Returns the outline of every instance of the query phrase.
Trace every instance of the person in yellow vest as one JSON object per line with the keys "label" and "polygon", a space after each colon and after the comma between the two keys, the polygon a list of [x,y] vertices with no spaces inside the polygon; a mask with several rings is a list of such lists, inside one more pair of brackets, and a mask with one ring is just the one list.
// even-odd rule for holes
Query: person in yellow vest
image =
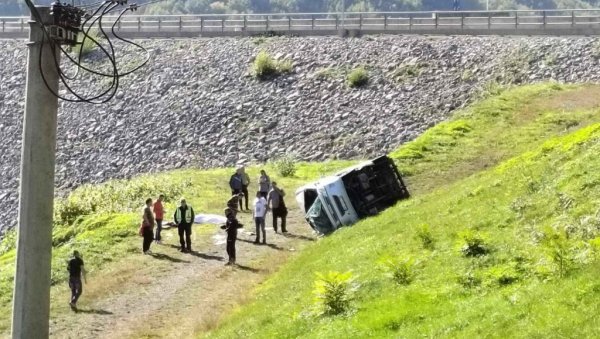
{"label": "person in yellow vest", "polygon": [[186,200],[182,198],[179,206],[176,210],[174,216],[174,221],[177,225],[181,248],[180,249],[181,252],[187,253],[191,252],[191,243],[192,225],[194,221],[195,215],[192,207],[187,205]]}

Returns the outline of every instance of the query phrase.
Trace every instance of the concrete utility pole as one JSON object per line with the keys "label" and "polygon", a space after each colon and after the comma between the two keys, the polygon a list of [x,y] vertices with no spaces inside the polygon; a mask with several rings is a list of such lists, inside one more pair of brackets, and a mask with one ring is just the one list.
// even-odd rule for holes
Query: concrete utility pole
{"label": "concrete utility pole", "polygon": [[[47,38],[43,46],[41,44],[44,34],[40,23],[35,22],[32,14],[30,25],[30,35],[26,90],[25,114],[23,124],[23,134],[21,166],[17,258],[13,300],[12,337],[16,339],[29,339],[48,338],[49,333],[52,235],[56,138],[58,99],[46,87],[41,75],[42,70],[49,85],[58,94],[58,75],[51,46]],[[49,7],[36,6],[44,24],[50,24],[52,19]],[[41,64],[43,69],[39,69],[40,49],[42,49]]]}

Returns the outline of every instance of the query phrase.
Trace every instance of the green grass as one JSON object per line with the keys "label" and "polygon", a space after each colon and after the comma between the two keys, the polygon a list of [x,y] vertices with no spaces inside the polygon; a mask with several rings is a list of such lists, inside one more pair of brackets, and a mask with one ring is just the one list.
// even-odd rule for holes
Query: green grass
{"label": "green grass", "polygon": [[[276,338],[455,337],[459,338],[480,337],[598,337],[596,301],[600,295],[598,252],[600,241],[600,175],[597,170],[600,165],[600,112],[598,105],[599,87],[544,84],[507,91],[458,114],[451,121],[439,125],[392,154],[406,173],[414,193],[412,199],[400,203],[377,216],[340,230],[307,249],[257,289],[255,300],[226,319],[216,331],[205,335],[211,338]],[[359,286],[350,313],[338,316],[318,316],[314,314],[313,291],[316,273],[350,272]],[[382,263],[389,258],[410,262],[411,280],[405,284],[397,284]],[[466,239],[480,238],[489,254],[477,256],[465,256]],[[424,247],[423,232],[434,245]]]}
{"label": "green grass", "polygon": [[[139,177],[131,180],[115,180],[99,185],[85,185],[75,190],[65,199],[57,201],[53,234],[52,283],[57,284],[66,281],[66,261],[74,249],[78,249],[83,254],[87,269],[91,273],[100,270],[111,262],[116,262],[125,256],[140,251],[137,232],[141,218],[142,205],[147,197],[155,198],[161,193],[166,195],[165,207],[168,213],[165,219],[170,220],[179,197],[185,197],[194,208],[196,213],[209,213],[222,214],[226,201],[230,197],[229,178],[234,169],[196,170],[190,169]],[[289,199],[293,199],[295,189],[308,181],[339,170],[352,164],[350,161],[335,161],[321,164],[298,163],[295,175],[291,177],[279,178],[273,166],[251,167],[246,170],[254,181],[250,187],[256,187],[260,169],[264,168],[289,194]],[[0,333],[8,328],[15,266],[14,233],[0,242]]]}

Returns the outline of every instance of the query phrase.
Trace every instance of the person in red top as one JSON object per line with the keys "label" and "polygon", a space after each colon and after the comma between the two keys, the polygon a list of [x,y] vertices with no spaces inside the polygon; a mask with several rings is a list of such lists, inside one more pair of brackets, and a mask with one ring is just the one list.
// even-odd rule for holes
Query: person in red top
{"label": "person in red top", "polygon": [[153,210],[157,227],[155,236],[154,240],[158,243],[161,243],[161,237],[162,223],[164,215],[164,209],[162,204],[163,198],[164,200],[164,195],[161,194],[156,201],[153,206]]}

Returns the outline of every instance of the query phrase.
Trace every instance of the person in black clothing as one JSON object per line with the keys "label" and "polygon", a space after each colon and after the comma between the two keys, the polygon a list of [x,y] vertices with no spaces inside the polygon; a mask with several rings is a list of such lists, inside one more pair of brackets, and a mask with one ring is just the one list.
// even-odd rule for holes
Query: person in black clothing
{"label": "person in black clothing", "polygon": [[150,254],[150,247],[152,242],[154,238],[154,234],[153,230],[155,221],[154,216],[152,212],[152,199],[150,198],[146,200],[146,204],[143,211],[143,218],[140,230],[140,234],[142,235],[143,239],[142,249],[144,254]]}
{"label": "person in black clothing", "polygon": [[76,311],[77,309],[76,304],[78,300],[82,293],[82,282],[81,278],[83,274],[83,277],[87,284],[86,277],[86,272],[84,267],[84,263],[78,251],[73,251],[73,257],[68,262],[67,269],[69,272],[69,286],[72,292],[71,297],[69,304],[72,310]]}
{"label": "person in black clothing", "polygon": [[237,238],[237,229],[243,227],[238,221],[230,208],[226,208],[225,211],[225,215],[227,219],[226,224],[222,227],[227,233],[227,244],[226,248],[229,259],[228,263],[224,264],[227,266],[236,264],[236,252],[235,245]]}
{"label": "person in black clothing", "polygon": [[[188,206],[185,199],[181,199],[181,204],[176,210],[174,216],[174,221],[178,226],[178,232],[181,246],[180,251],[185,253],[192,251],[191,246],[192,223],[194,222],[195,215],[192,207]],[[185,233],[185,239],[183,238]]]}

